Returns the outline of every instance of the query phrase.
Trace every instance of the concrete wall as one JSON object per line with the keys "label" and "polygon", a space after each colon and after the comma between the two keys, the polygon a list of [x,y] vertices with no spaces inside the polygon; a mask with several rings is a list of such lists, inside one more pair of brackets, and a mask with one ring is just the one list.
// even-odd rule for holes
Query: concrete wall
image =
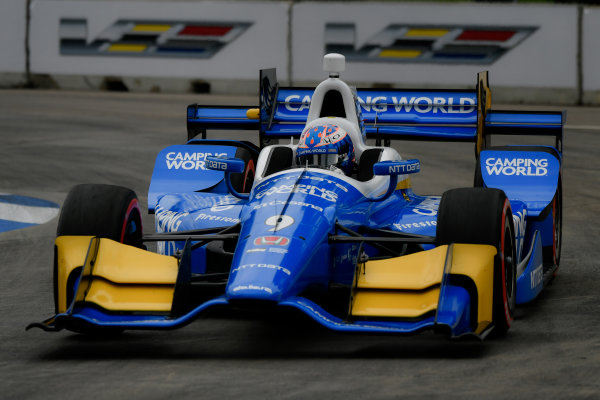
{"label": "concrete wall", "polygon": [[26,4],[24,0],[3,0],[0,4],[0,55],[0,73],[4,76],[0,80],[5,86],[16,85],[21,85],[26,82],[26,78],[25,74],[26,70]]}
{"label": "concrete wall", "polygon": [[39,84],[39,77],[47,77],[43,84],[68,89],[99,89],[114,81],[133,91],[190,91],[210,85],[212,92],[256,93],[259,68],[276,67],[279,79],[285,84],[312,84],[322,79],[321,56],[333,50],[347,55],[347,71],[343,78],[358,86],[417,87],[473,87],[477,71],[489,70],[495,101],[571,104],[581,102],[600,104],[600,53],[595,42],[600,35],[600,8],[556,5],[519,4],[351,2],[195,1],[29,0],[31,17],[28,24],[25,0],[2,0],[0,17],[1,27],[0,49],[11,57],[0,57],[0,86],[7,86],[30,79]]}
{"label": "concrete wall", "polygon": [[600,12],[600,8],[586,8],[583,10],[582,23],[582,76],[581,76],[584,93],[583,94],[583,102],[587,104],[600,104]]}

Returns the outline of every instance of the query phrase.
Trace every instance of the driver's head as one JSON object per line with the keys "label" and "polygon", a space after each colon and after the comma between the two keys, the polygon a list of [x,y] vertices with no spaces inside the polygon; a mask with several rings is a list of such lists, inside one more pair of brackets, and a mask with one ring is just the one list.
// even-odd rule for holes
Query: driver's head
{"label": "driver's head", "polygon": [[313,166],[330,169],[331,170],[340,169],[347,175],[351,174],[354,166],[355,156],[352,142],[348,133],[339,126],[326,124],[305,129],[300,138],[296,153],[299,166]]}

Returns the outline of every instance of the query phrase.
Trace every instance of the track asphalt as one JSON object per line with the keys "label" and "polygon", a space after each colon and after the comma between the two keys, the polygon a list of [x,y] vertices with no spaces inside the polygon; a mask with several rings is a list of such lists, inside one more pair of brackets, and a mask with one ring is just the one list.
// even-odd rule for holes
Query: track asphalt
{"label": "track asphalt", "polygon": [[[299,315],[273,320],[215,314],[174,332],[137,331],[110,338],[92,338],[67,332],[47,333],[40,330],[24,331],[27,324],[53,315],[52,260],[57,217],[35,226],[0,233],[0,399],[231,399],[329,399],[370,398],[600,399],[600,246],[600,108],[569,108],[564,145],[564,188],[563,251],[559,275],[537,300],[519,308],[508,337],[483,341],[453,341],[428,333],[410,337],[340,335],[326,330]],[[32,197],[61,205],[70,187],[79,183],[109,183],[133,188],[144,207],[155,157],[161,148],[186,141],[185,108],[188,103],[254,105],[257,99],[220,96],[4,90],[0,92],[0,193]],[[405,158],[420,158],[423,171],[412,180],[418,194],[440,194],[451,187],[472,186],[474,164],[473,145],[433,143],[394,143]],[[256,133],[225,132],[221,137],[256,140]],[[143,218],[147,232],[153,230],[152,216]]]}

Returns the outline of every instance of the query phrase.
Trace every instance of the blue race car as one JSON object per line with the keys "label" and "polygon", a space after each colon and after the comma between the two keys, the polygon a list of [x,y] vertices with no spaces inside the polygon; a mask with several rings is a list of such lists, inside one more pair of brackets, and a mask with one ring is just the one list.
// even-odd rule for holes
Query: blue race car
{"label": "blue race car", "polygon": [[[479,73],[475,90],[354,90],[338,77],[345,67],[342,55],[328,54],[323,65],[330,76],[314,89],[279,87],[274,69],[260,71],[260,107],[187,106],[188,143],[164,148],[157,157],[148,195],[149,212],[155,215],[156,233],[143,236],[137,196],[129,189],[108,185],[78,185],[69,192],[61,211],[55,244],[54,285],[56,316],[30,326],[52,331],[65,330],[98,333],[135,329],[170,329],[186,325],[208,310],[219,307],[258,311],[298,309],[329,329],[346,332],[405,334],[431,329],[453,337],[468,336],[484,337],[492,331],[502,334],[509,330],[516,305],[533,300],[555,275],[560,261],[563,114],[551,112],[493,111],[486,73]],[[473,187],[449,190],[441,196],[419,196],[411,190],[410,175],[420,172],[419,160],[403,160],[389,142],[403,139],[473,142],[478,162]],[[489,146],[491,135],[546,135],[555,138],[555,146]],[[248,142],[206,138],[206,130],[258,130],[260,147]],[[147,250],[148,243],[155,242],[156,252]]]}

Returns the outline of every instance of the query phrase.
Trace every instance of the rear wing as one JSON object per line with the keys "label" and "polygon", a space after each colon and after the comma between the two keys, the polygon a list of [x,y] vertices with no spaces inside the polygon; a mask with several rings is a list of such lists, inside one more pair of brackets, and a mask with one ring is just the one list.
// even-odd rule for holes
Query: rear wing
{"label": "rear wing", "polygon": [[[562,153],[564,113],[556,112],[498,111],[491,110],[491,91],[489,87],[487,71],[478,74],[475,90],[381,89],[357,89],[357,96],[367,137],[379,141],[384,140],[387,146],[391,140],[422,140],[474,142],[477,156],[489,143],[492,135],[539,135],[556,137],[556,149]],[[258,108],[249,106],[206,106],[194,104],[187,107],[188,140],[200,134],[205,138],[207,129],[258,130],[261,148],[272,139],[299,137],[305,125],[313,92],[312,88],[279,87],[275,69],[260,70],[260,92]]]}

